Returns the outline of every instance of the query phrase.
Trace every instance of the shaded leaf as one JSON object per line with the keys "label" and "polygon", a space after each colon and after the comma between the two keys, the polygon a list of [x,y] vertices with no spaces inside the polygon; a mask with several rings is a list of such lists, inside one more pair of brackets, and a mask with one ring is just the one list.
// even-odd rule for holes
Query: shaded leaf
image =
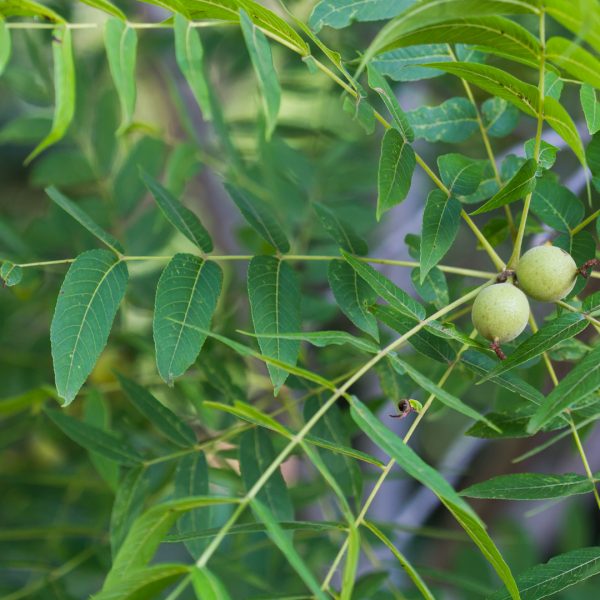
{"label": "shaded leaf", "polygon": [[205,567],[200,568],[196,567],[191,570],[192,576],[192,583],[198,600],[230,600],[230,596],[221,580],[213,573]]}
{"label": "shaded leaf", "polygon": [[[415,81],[439,76],[443,72],[419,66],[423,63],[446,62],[453,60],[447,44],[422,44],[398,49],[383,53],[374,58],[371,63],[382,75],[387,76],[396,81]],[[419,133],[415,131],[417,138]]]}
{"label": "shaded leaf", "polygon": [[590,84],[582,84],[580,91],[580,99],[589,132],[592,135],[599,131],[600,131],[600,103],[597,98],[595,89]]}
{"label": "shaded leaf", "polygon": [[113,4],[107,0],[81,0],[86,4],[122,20],[126,20],[126,15],[118,8]]}
{"label": "shaded leaf", "polygon": [[474,106],[468,99],[459,97],[449,99],[437,106],[423,106],[411,111],[407,112],[408,119],[417,139],[421,138],[431,142],[442,141],[450,143],[456,143],[464,141],[470,137],[478,128],[477,114]]}
{"label": "shaded leaf", "polygon": [[511,133],[517,126],[519,119],[519,111],[515,106],[503,98],[493,97],[484,101],[481,108],[481,113],[483,122],[488,134],[494,137],[503,137]]}
{"label": "shaded leaf", "polygon": [[313,205],[316,213],[323,227],[334,241],[342,248],[348,252],[359,255],[364,255],[368,253],[368,245],[354,230],[350,224],[339,218],[333,210],[321,203],[315,202]]}
{"label": "shaded leaf", "polygon": [[457,153],[450,153],[438,157],[437,161],[441,179],[448,188],[452,195],[457,196],[466,196],[476,191],[482,179],[484,170],[488,161],[482,160],[475,160]]}
{"label": "shaded leaf", "polygon": [[387,19],[396,15],[412,4],[414,0],[401,0],[391,3],[387,0],[357,0],[350,3],[343,0],[321,0],[314,8],[310,16],[309,23],[314,32],[319,32],[323,26],[327,26],[338,29],[346,27],[354,21],[373,21]]}
{"label": "shaded leaf", "polygon": [[8,261],[3,261],[0,266],[0,278],[5,286],[10,287],[18,284],[21,282],[23,274],[23,270],[20,266]]}
{"label": "shaded leaf", "polygon": [[561,37],[552,37],[546,43],[545,53],[548,60],[571,75],[571,76],[600,90],[600,61],[577,43]]}
{"label": "shaded leaf", "polygon": [[10,30],[7,28],[3,18],[0,15],[0,77],[5,69],[8,63],[10,58],[12,45],[11,41]]}

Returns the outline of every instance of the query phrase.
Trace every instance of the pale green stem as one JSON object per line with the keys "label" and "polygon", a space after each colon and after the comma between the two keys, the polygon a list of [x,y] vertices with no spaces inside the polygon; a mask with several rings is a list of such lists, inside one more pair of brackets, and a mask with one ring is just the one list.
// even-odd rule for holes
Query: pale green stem
{"label": "pale green stem", "polygon": [[562,301],[558,301],[556,304],[565,309],[571,312],[575,313],[580,314],[587,320],[592,323],[598,332],[600,333],[600,321],[591,316],[586,314],[566,303]]}
{"label": "pale green stem", "polygon": [[598,218],[600,215],[600,209],[595,212],[589,216],[578,225],[571,230],[571,235],[573,236],[581,231],[588,225]]}
{"label": "pale green stem", "polygon": [[[544,105],[545,91],[544,87],[545,67],[545,13],[542,7],[539,17],[539,31],[541,51],[539,70],[538,91],[538,104],[537,125],[535,139],[533,158],[538,161],[539,157],[544,119]],[[517,266],[521,253],[522,246],[525,233],[528,215],[532,197],[532,192],[525,197],[523,210],[512,254],[508,262],[508,267],[513,269]]]}
{"label": "pale green stem", "polygon": [[378,352],[339,387],[332,395],[307,422],[302,429],[295,434],[287,445],[272,462],[247,493],[228,520],[213,539],[196,563],[198,567],[204,567],[218,548],[228,532],[268,480],[293,450],[311,430],[318,421],[337,400],[343,396],[346,397],[348,390],[378,363],[390,353],[399,347],[430,322],[435,320],[474,298],[490,282],[484,284],[439,310],[420,322],[400,337]]}

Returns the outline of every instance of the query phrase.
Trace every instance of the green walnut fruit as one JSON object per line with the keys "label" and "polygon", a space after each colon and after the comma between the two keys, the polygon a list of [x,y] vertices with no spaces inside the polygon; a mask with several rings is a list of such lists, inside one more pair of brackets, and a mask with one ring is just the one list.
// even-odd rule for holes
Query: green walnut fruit
{"label": "green walnut fruit", "polygon": [[526,295],[511,283],[498,283],[485,288],[476,297],[472,310],[472,321],[478,332],[484,337],[498,344],[510,341],[517,337],[526,327],[529,316],[529,304]]}
{"label": "green walnut fruit", "polygon": [[517,266],[516,273],[519,285],[526,294],[537,300],[547,302],[555,302],[567,296],[574,286],[577,278],[577,267],[572,257],[559,247],[545,245],[532,248],[521,257]]}

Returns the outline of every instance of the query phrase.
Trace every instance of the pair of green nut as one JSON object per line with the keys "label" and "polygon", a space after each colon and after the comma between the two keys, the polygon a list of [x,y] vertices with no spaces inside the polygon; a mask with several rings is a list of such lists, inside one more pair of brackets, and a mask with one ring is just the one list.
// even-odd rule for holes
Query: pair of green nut
{"label": "pair of green nut", "polygon": [[532,248],[521,257],[516,269],[516,277],[519,287],[510,282],[494,284],[482,290],[475,300],[472,310],[472,321],[478,332],[496,345],[513,340],[523,331],[527,324],[530,312],[528,299],[525,294],[541,302],[554,302],[566,297],[575,285],[578,269],[572,257],[566,251],[554,246],[545,245]]}

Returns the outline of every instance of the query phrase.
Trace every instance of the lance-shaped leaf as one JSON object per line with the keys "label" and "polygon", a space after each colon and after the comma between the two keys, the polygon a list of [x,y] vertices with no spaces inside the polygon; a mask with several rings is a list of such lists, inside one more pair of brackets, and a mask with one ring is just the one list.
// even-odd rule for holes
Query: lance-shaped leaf
{"label": "lance-shaped leaf", "polygon": [[[440,76],[443,72],[420,67],[421,63],[448,62],[453,59],[447,44],[422,44],[394,50],[380,54],[371,63],[382,75],[387,76],[396,81],[415,81]],[[415,137],[419,137],[417,131]]]}
{"label": "lance-shaped leaf", "polygon": [[111,18],[105,23],[104,38],[107,57],[112,78],[120,101],[122,117],[122,121],[117,133],[122,134],[132,122],[136,104],[136,79],[135,75],[137,52],[137,33],[129,24],[117,18]]}
{"label": "lance-shaped leaf", "polygon": [[[580,583],[585,580],[600,573],[600,547],[586,547],[553,557],[546,563],[537,565],[525,571],[517,577],[517,583],[521,596],[521,600],[540,600],[553,595],[573,585]],[[503,589],[490,596],[488,600],[509,600],[510,597]]]}
{"label": "lance-shaped leaf", "polygon": [[182,420],[153,396],[149,391],[132,380],[121,375],[117,375],[120,383],[121,387],[137,410],[141,412],[163,435],[177,445],[187,449],[198,441],[194,432],[189,425]]}
{"label": "lance-shaped leaf", "polygon": [[266,136],[269,140],[275,128],[280,105],[281,89],[273,63],[270,45],[267,39],[260,29],[253,23],[248,15],[244,10],[240,10],[240,22],[244,38],[258,81],[266,119]]}
{"label": "lance-shaped leaf", "polygon": [[402,313],[418,320],[425,319],[425,313],[424,307],[405,292],[368,264],[344,252],[343,251],[344,258],[362,279],[372,288],[374,292],[394,308]]}
{"label": "lance-shaped leaf", "polygon": [[477,114],[474,105],[466,98],[458,97],[449,99],[437,106],[423,106],[407,113],[408,119],[417,139],[421,138],[431,142],[442,141],[452,143],[462,142],[469,138],[478,128]]}
{"label": "lance-shaped leaf", "polygon": [[56,12],[40,3],[33,0],[15,0],[9,1],[5,0],[0,7],[0,15],[7,17],[13,16],[26,17],[41,17],[50,21],[61,23],[65,23],[65,20]]}
{"label": "lance-shaped leaf", "polygon": [[285,233],[280,225],[272,213],[272,209],[261,200],[255,197],[246,191],[243,191],[231,184],[227,183],[225,187],[228,193],[250,226],[267,242],[280,252],[285,253],[291,249]]}
{"label": "lance-shaped leaf", "polygon": [[59,395],[68,404],[73,400],[90,373],[106,344],[114,318],[125,292],[128,276],[126,264],[118,260],[112,252],[105,250],[92,250],[83,253],[77,257],[69,269],[60,290],[51,326],[50,333],[56,387]]}
{"label": "lance-shaped leaf", "polygon": [[568,73],[575,78],[600,90],[600,61],[585,49],[581,47],[580,43],[573,42],[561,37],[553,37],[547,41],[545,51],[547,59],[554,64]]}
{"label": "lance-shaped leaf", "polygon": [[334,241],[342,248],[348,252],[359,255],[364,255],[368,253],[368,245],[355,231],[350,224],[339,218],[333,210],[321,203],[315,202],[313,205],[316,213],[323,227]]}
{"label": "lance-shaped leaf", "polygon": [[487,533],[481,521],[473,511],[442,476],[433,468],[424,461],[407,445],[395,434],[385,427],[381,421],[375,417],[365,405],[353,396],[351,407],[351,414],[355,422],[372,441],[397,462],[406,473],[433,492],[452,514],[479,548],[505,584],[513,600],[519,600],[519,595],[516,584],[510,569],[497,548]]}
{"label": "lance-shaped leaf", "polygon": [[405,199],[410,189],[413,174],[416,163],[415,153],[412,147],[396,129],[391,128],[386,131],[382,140],[378,174],[377,221],[381,218],[382,214]]}
{"label": "lance-shaped leaf", "polygon": [[55,106],[51,130],[29,155],[25,160],[25,164],[29,163],[45,149],[62,139],[66,133],[73,118],[75,111],[75,68],[73,59],[71,30],[65,26],[60,26],[53,30],[52,52],[54,65],[54,76]]}
{"label": "lance-shaped leaf", "polygon": [[192,571],[192,583],[198,600],[232,600],[223,582],[213,573],[205,567],[200,568],[194,567]]}
{"label": "lance-shaped leaf", "polygon": [[[204,452],[198,451],[191,454],[187,454],[179,459],[175,476],[175,497],[209,496],[209,472]],[[177,521],[177,531],[183,535],[192,531],[201,532],[210,528],[211,520],[211,514],[210,507],[191,509]],[[204,540],[186,540],[185,545],[192,557],[196,560],[206,545]]]}
{"label": "lance-shaped leaf", "polygon": [[212,117],[212,110],[209,84],[204,64],[204,49],[199,34],[189,21],[180,14],[175,14],[174,19],[175,47],[177,63],[185,78],[201,110],[204,119],[210,121]]}
{"label": "lance-shaped leaf", "polygon": [[104,12],[114,17],[118,18],[122,20],[126,20],[126,15],[118,8],[113,4],[107,0],[81,0],[86,4]]}
{"label": "lance-shaped leaf", "polygon": [[530,420],[528,427],[529,433],[534,433],[564,409],[576,403],[580,404],[590,395],[597,392],[600,385],[600,346],[596,346],[583,360],[577,364],[569,374],[563,378],[560,382],[544,400],[542,404]]}
{"label": "lance-shaped leaf", "polygon": [[377,70],[373,65],[369,65],[368,70],[368,82],[370,87],[379,94],[391,115],[393,120],[393,125],[407,142],[412,142],[414,139],[414,135],[406,114],[402,109],[392,89],[386,80]]}
{"label": "lance-shaped leaf", "polygon": [[537,164],[534,159],[528,159],[520,168],[517,172],[494,196],[483,205],[471,213],[473,215],[484,213],[514,202],[522,198],[529,193],[535,188],[536,180]]}
{"label": "lance-shaped leaf", "polygon": [[545,9],[548,14],[576,36],[586,41],[598,52],[600,52],[600,9],[596,2],[588,0],[573,2],[570,0],[547,0],[544,5]]}
{"label": "lance-shaped leaf", "polygon": [[146,186],[152,194],[157,204],[169,222],[181,233],[204,252],[211,252],[213,249],[212,239],[195,214],[174,197],[170,192],[147,173],[142,171],[141,176]]}
{"label": "lance-shaped leaf", "polygon": [[580,91],[580,99],[589,132],[592,135],[600,131],[600,103],[597,98],[596,91],[590,84],[582,84]]}
{"label": "lance-shaped leaf", "polygon": [[422,284],[430,270],[437,264],[450,248],[456,237],[460,224],[461,204],[455,197],[448,197],[440,190],[433,190],[429,193],[423,214],[422,237],[420,247],[420,280]]}
{"label": "lance-shaped leaf", "polygon": [[551,349],[564,340],[569,339],[586,329],[589,323],[582,315],[575,313],[565,313],[545,325],[534,334],[523,342],[478,383],[482,383],[534,358]]}
{"label": "lance-shaped leaf", "polygon": [[[262,353],[267,356],[292,365],[296,364],[301,343],[296,340],[288,340],[259,337],[263,334],[297,333],[301,328],[300,307],[300,288],[295,272],[287,263],[270,256],[258,256],[251,260],[248,270],[248,290],[253,323]],[[267,365],[276,395],[290,373],[274,365]]]}
{"label": "lance-shaped leaf", "polygon": [[473,485],[461,491],[461,495],[474,498],[518,500],[534,500],[558,498],[579,494],[583,494],[592,492],[593,485],[587,477],[572,473],[557,475],[551,475],[535,473],[518,473],[494,477],[484,482]]}
{"label": "lance-shaped leaf", "polygon": [[400,13],[413,3],[413,0],[396,0],[392,2],[385,0],[362,0],[349,3],[342,0],[321,0],[314,8],[310,16],[309,25],[314,32],[318,33],[324,25],[337,29],[345,28],[354,21],[374,21],[388,19]]}
{"label": "lance-shaped leaf", "polygon": [[93,235],[101,241],[115,253],[120,253],[124,252],[123,247],[118,240],[99,226],[75,203],[53,186],[49,186],[45,191],[52,201],[72,217]]}
{"label": "lance-shaped leaf", "polygon": [[335,299],[342,312],[360,329],[378,341],[379,337],[377,322],[374,316],[369,312],[368,307],[375,303],[377,296],[370,285],[344,260],[332,260],[329,265],[328,274],[328,280]]}
{"label": "lance-shaped leaf", "polygon": [[120,439],[115,435],[107,432],[100,428],[74,418],[58,410],[47,410],[46,415],[70,438],[75,442],[86,449],[99,454],[115,462],[125,465],[135,465],[143,460],[142,456],[126,442]]}
{"label": "lance-shaped leaf", "polygon": [[157,365],[160,375],[170,385],[173,379],[183,374],[195,361],[207,337],[197,329],[208,330],[220,295],[222,282],[222,271],[216,263],[204,260],[191,254],[175,254],[164,270],[157,286],[153,324],[153,328]]}
{"label": "lance-shaped leaf", "polygon": [[[245,489],[249,491],[263,474],[276,457],[275,451],[268,433],[264,429],[257,427],[244,433],[240,439],[239,450],[240,470]],[[294,517],[294,509],[284,480],[278,468],[269,478],[256,496],[260,500],[266,504],[277,520],[282,521],[291,521]]]}
{"label": "lance-shaped leaf", "polygon": [[11,50],[12,46],[11,41],[10,30],[6,26],[5,21],[0,14],[0,76],[2,75],[10,58]]}

